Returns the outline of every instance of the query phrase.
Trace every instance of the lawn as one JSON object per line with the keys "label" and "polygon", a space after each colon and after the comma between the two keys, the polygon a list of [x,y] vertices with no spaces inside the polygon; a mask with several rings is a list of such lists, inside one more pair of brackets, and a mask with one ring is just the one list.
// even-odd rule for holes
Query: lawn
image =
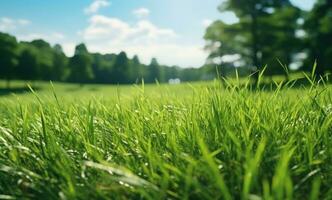
{"label": "lawn", "polygon": [[23,87],[23,83],[15,82],[12,87],[22,89],[9,91],[2,89],[0,100],[0,199],[332,199],[332,87],[319,85],[291,88],[287,86],[261,89],[248,88],[241,84],[235,83],[225,88],[217,80],[215,82],[172,85],[143,85],[123,86],[89,85],[82,86],[56,83],[35,83],[34,92],[30,92]]}

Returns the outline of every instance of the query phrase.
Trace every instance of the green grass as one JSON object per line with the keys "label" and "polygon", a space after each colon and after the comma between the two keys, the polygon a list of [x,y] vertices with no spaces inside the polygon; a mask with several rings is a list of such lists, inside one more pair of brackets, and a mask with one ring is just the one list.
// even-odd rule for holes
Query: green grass
{"label": "green grass", "polygon": [[332,90],[330,86],[315,86],[295,89],[279,88],[272,90],[249,89],[243,86],[233,85],[223,88],[219,82],[175,85],[145,86],[107,86],[87,85],[80,89],[77,85],[55,84],[54,90],[50,84],[38,84],[40,89],[35,93],[0,96],[0,199],[246,199],[332,199]]}

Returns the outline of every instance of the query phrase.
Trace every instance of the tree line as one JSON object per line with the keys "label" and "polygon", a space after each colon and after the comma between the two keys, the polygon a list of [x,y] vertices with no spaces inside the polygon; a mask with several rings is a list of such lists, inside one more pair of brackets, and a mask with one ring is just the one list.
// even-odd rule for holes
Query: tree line
{"label": "tree line", "polygon": [[237,23],[228,24],[220,20],[215,21],[207,29],[204,37],[207,42],[206,49],[210,52],[209,61],[224,65],[229,65],[235,67],[244,67],[248,68],[256,79],[260,71],[264,69],[266,75],[284,74],[288,79],[288,75],[291,70],[311,70],[315,62],[317,63],[316,75],[322,76],[331,71],[332,67],[332,0],[317,0],[311,11],[304,11],[292,4],[290,0],[225,0],[219,7],[220,12],[230,11],[234,13],[238,19]]}
{"label": "tree line", "polygon": [[0,78],[6,80],[8,88],[11,80],[20,80],[35,81],[39,80],[68,82],[81,84],[88,83],[117,84],[125,84],[140,83],[143,79],[145,83],[167,82],[171,79],[179,79],[182,81],[190,81],[214,79],[217,75],[214,65],[208,65],[201,68],[182,68],[178,66],[167,66],[159,64],[156,58],[152,58],[150,65],[142,64],[137,55],[129,59],[125,51],[118,54],[110,54],[90,53],[84,43],[80,44],[76,46],[74,55],[68,58],[64,53],[62,47],[58,44],[53,46],[41,39],[28,42],[18,42],[14,36],[6,33],[0,33]]}
{"label": "tree line", "polygon": [[44,40],[36,40],[29,42],[18,42],[15,37],[5,33],[0,33],[0,78],[7,80],[7,87],[11,80],[16,79],[33,81],[38,80],[48,80],[69,82],[82,84],[87,83],[125,84],[140,83],[143,79],[146,83],[163,82],[177,78],[184,81],[211,80],[220,75],[227,76],[234,73],[236,67],[240,75],[246,76],[251,74],[257,80],[258,74],[264,69],[266,75],[284,75],[288,79],[289,73],[296,70],[311,70],[315,62],[317,62],[316,75],[323,76],[332,70],[332,0],[317,0],[311,11],[304,11],[293,5],[290,0],[225,0],[218,9],[222,12],[229,11],[234,12],[238,19],[237,23],[229,24],[218,19],[208,27],[204,36],[207,44],[206,49],[210,53],[205,65],[200,68],[182,68],[178,66],[167,66],[159,64],[154,57],[148,65],[142,64],[137,56],[130,58],[123,52],[116,54],[111,54],[90,53],[84,44],[76,45],[74,56],[68,57],[64,54],[61,45],[52,46]]}

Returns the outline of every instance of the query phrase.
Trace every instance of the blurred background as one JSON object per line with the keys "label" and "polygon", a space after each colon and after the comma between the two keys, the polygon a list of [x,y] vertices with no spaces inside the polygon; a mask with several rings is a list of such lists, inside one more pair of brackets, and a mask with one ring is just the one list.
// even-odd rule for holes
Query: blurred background
{"label": "blurred background", "polygon": [[0,79],[4,80],[2,87],[10,88],[13,80],[33,81],[53,81],[77,83],[130,84],[144,82],[148,83],[163,82],[174,84],[190,81],[212,80],[219,77],[235,77],[235,70],[241,76],[251,76],[257,79],[258,73],[264,69],[266,76],[278,76],[288,80],[294,75],[312,71],[315,62],[317,66],[315,72],[317,76],[328,76],[332,68],[332,1],[328,0],[206,0],[202,1],[192,0],[142,0],[138,1],[126,0],[63,0],[53,1],[31,0],[20,1],[14,0],[0,2]]}

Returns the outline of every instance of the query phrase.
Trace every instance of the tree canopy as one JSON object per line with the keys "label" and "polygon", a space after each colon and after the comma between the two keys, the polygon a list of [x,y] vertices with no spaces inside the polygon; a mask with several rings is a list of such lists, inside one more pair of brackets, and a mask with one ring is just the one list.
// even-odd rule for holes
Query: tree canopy
{"label": "tree canopy", "polygon": [[332,71],[332,1],[328,0],[318,0],[313,9],[307,15],[304,25],[304,29],[306,33],[305,42],[308,54],[303,68],[307,70],[317,60],[317,68],[316,73],[319,75],[323,75],[327,70]]}
{"label": "tree canopy", "polygon": [[[254,72],[267,65],[267,71],[271,74],[278,74],[283,73],[283,69],[279,63],[278,59],[287,66],[291,64],[294,56],[297,52],[300,41],[296,36],[296,32],[298,27],[298,21],[301,15],[301,10],[292,5],[289,0],[228,0],[220,5],[219,9],[221,12],[230,11],[236,14],[239,21],[233,24],[228,24],[219,20],[214,22],[207,30],[204,38],[208,41],[206,48],[210,53],[209,59],[220,58],[224,64],[228,64],[232,63],[235,67],[248,67]],[[227,60],[230,55],[237,59]]]}
{"label": "tree canopy", "polygon": [[76,46],[74,55],[68,58],[64,53],[62,47],[58,44],[53,46],[43,40],[34,40],[30,42],[17,42],[15,38],[8,34],[1,33],[0,36],[0,78],[11,79],[19,79],[31,81],[42,80],[64,81],[83,84],[84,83],[99,83],[122,84],[127,84],[140,83],[143,79],[145,83],[166,82],[170,79],[179,79],[185,81],[202,80],[209,76],[212,79],[216,77],[215,66],[199,68],[183,68],[176,66],[170,66],[160,65],[156,58],[152,59],[150,64],[143,64],[136,54],[130,59],[124,51],[117,54],[112,53],[108,54],[90,53],[84,43],[80,44]]}
{"label": "tree canopy", "polygon": [[164,82],[173,79],[184,81],[211,80],[219,76],[234,75],[235,67],[241,76],[252,74],[257,79],[258,73],[267,65],[265,73],[269,75],[284,74],[288,78],[289,70],[310,70],[316,60],[317,64],[316,74],[322,76],[332,70],[332,2],[328,0],[318,0],[311,11],[304,11],[293,5],[290,0],[225,0],[218,8],[220,12],[233,12],[238,20],[231,24],[218,19],[207,28],[204,37],[206,44],[205,48],[209,53],[206,64],[199,68],[182,68],[178,66],[166,66],[159,63],[156,58],[151,59],[149,64],[142,62],[137,55],[130,57],[125,52],[104,54],[96,53],[90,53],[84,42],[75,47],[75,54],[71,57],[66,56],[59,44],[53,46],[41,39],[28,42],[18,42],[15,37],[5,33],[0,33],[0,78],[6,79],[8,88],[10,80],[14,79],[31,80],[45,80],[64,81],[78,83],[96,83],[127,84],[138,83],[143,80],[147,83]]}
{"label": "tree canopy", "polygon": [[14,77],[15,73],[15,67],[17,66],[18,62],[17,58],[18,54],[17,55],[18,45],[15,37],[8,35],[10,34],[0,33],[0,78],[3,78],[7,80],[7,87],[9,87],[9,81]]}

